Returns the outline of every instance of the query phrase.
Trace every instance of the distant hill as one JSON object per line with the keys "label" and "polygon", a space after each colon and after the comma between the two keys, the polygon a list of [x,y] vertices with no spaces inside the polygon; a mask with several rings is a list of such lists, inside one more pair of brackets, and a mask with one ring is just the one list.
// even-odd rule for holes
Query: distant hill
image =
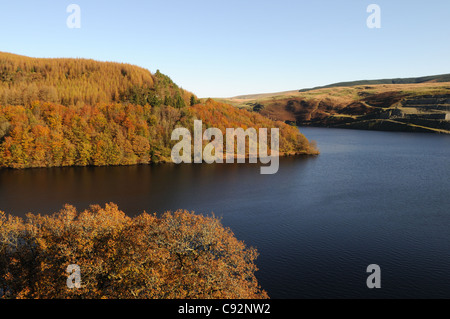
{"label": "distant hill", "polygon": [[349,87],[363,85],[393,84],[414,84],[427,83],[450,82],[450,74],[443,74],[441,75],[425,76],[421,77],[405,78],[386,79],[372,80],[365,80],[346,82],[341,82],[328,85],[311,88],[299,90],[299,92],[305,92],[324,88],[343,87]]}
{"label": "distant hill", "polygon": [[[246,95],[228,99],[218,99],[219,101],[259,113],[273,120],[279,120],[303,126],[311,125],[316,126],[348,128],[399,131],[429,132],[450,134],[450,74],[440,76],[432,76],[410,79],[398,79],[371,81],[359,81],[336,84],[316,89],[265,94]],[[383,84],[374,84],[385,81]],[[406,82],[393,84],[395,82]]]}
{"label": "distant hill", "polygon": [[197,100],[193,94],[180,88],[167,76],[158,71],[154,74],[143,68],[124,63],[102,62],[85,59],[69,59],[65,58],[57,59],[32,58],[13,54],[0,52],[0,104],[7,105],[28,105],[33,101],[38,100],[57,103],[67,106],[81,104],[93,105],[97,103],[122,102],[128,102],[141,105],[149,104],[154,105],[168,105],[178,108],[189,106],[192,99]]}

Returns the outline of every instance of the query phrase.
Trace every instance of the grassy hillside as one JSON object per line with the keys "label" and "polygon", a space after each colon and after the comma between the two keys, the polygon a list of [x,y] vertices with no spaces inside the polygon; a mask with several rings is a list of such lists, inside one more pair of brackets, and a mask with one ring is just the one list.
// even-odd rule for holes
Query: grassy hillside
{"label": "grassy hillside", "polygon": [[361,85],[345,87],[333,87],[317,89],[306,91],[293,91],[269,94],[242,96],[229,99],[221,99],[222,102],[229,103],[236,107],[257,112],[271,119],[295,123],[299,125],[308,125],[351,128],[408,131],[422,131],[444,133],[449,133],[450,129],[446,114],[450,112],[450,82],[428,82],[417,84],[391,84]]}
{"label": "grassy hillside", "polygon": [[370,80],[365,80],[345,82],[341,82],[323,86],[307,89],[303,89],[299,92],[303,92],[325,88],[342,87],[347,87],[365,85],[393,84],[412,84],[429,83],[450,82],[450,74],[441,74],[443,75],[425,76],[421,77],[405,78],[388,79]]}

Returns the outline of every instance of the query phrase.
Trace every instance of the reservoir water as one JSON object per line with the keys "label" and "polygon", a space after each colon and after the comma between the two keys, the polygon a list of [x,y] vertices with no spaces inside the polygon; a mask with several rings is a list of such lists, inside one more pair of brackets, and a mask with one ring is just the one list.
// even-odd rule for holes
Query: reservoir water
{"label": "reservoir water", "polygon": [[[317,157],[294,157],[281,159],[279,172],[274,175],[259,175],[259,164],[179,165],[168,164],[124,167],[35,169],[31,170],[0,170],[0,210],[23,217],[27,212],[46,214],[60,210],[66,202],[82,210],[92,204],[115,203],[129,215],[137,215],[143,211],[160,213],[167,210],[186,209],[199,213],[220,216],[224,225],[231,228],[236,237],[259,250],[257,279],[272,298],[450,298],[450,136],[424,134],[363,131],[316,128],[300,128],[309,139],[317,141],[321,154]],[[368,290],[366,267],[371,264],[378,264],[381,268],[381,289]]]}

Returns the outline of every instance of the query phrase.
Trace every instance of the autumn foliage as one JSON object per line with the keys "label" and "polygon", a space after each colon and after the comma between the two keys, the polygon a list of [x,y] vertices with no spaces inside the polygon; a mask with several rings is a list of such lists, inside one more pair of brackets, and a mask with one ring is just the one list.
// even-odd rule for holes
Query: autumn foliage
{"label": "autumn foliage", "polygon": [[68,107],[46,102],[37,102],[29,106],[7,106],[0,107],[0,166],[14,168],[69,166],[94,166],[139,164],[162,161],[165,156],[170,156],[170,133],[174,124],[180,117],[180,112],[176,109],[169,107],[155,109],[148,106],[118,104],[76,107]]}
{"label": "autumn foliage", "polygon": [[[123,299],[140,298],[188,299],[199,298],[267,298],[267,294],[259,287],[255,275],[257,269],[254,263],[257,256],[256,250],[237,240],[229,229],[223,227],[217,218],[200,216],[186,211],[168,212],[159,217],[145,213],[135,218],[128,217],[113,204],[108,204],[103,208],[98,205],[80,213],[70,205],[52,216],[28,215],[25,220],[0,213],[0,296],[4,298],[32,298],[36,299],[57,298],[119,298]],[[71,289],[67,287],[67,267],[73,263],[81,267],[81,289]]]}
{"label": "autumn foliage", "polygon": [[128,103],[99,104],[94,106],[65,106],[53,103],[36,101],[29,106],[0,106],[0,167],[15,168],[124,165],[141,164],[170,161],[171,150],[176,141],[171,141],[171,133],[177,127],[185,127],[193,130],[194,119],[202,119],[205,127],[216,127],[225,132],[227,128],[276,128],[280,128],[280,152],[291,154],[313,154],[317,151],[301,133],[294,127],[267,119],[259,114],[237,109],[228,105],[209,100],[204,103],[180,109],[168,106],[137,105]]}
{"label": "autumn foliage", "polygon": [[65,106],[117,102],[128,102],[141,105],[150,104],[154,106],[165,105],[178,108],[189,106],[192,99],[196,100],[193,94],[179,87],[167,76],[158,71],[154,74],[143,68],[123,63],[105,62],[83,59],[51,59],[33,58],[0,52],[0,105],[23,105],[28,106],[36,100],[61,104]]}
{"label": "autumn foliage", "polygon": [[80,59],[46,59],[32,58],[0,52],[0,168],[19,168],[84,166],[128,165],[170,161],[172,147],[177,143],[171,140],[171,132],[178,127],[185,127],[193,130],[194,119],[203,120],[204,128],[215,127],[225,132],[225,128],[281,128],[280,152],[290,154],[316,154],[316,150],[298,130],[283,123],[270,120],[256,113],[240,110],[228,105],[211,100],[201,103],[196,96],[180,88],[167,76],[158,71],[154,74],[145,69],[126,64]]}
{"label": "autumn foliage", "polygon": [[317,155],[318,151],[314,142],[311,143],[304,135],[300,133],[297,127],[292,126],[280,121],[274,121],[258,113],[236,108],[224,103],[222,103],[209,99],[205,103],[196,105],[190,108],[189,111],[195,119],[201,119],[205,124],[204,129],[212,127],[220,129],[223,133],[228,128],[242,128],[245,130],[249,128],[253,128],[257,131],[261,128],[265,128],[269,129],[275,128],[279,128],[280,132],[280,152],[285,155]]}

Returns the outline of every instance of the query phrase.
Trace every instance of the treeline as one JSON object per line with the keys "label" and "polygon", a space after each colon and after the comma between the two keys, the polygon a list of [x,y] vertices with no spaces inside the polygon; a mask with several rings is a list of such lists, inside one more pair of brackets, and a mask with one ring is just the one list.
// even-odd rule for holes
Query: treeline
{"label": "treeline", "polygon": [[[188,111],[194,118],[203,120],[206,124],[204,124],[204,128],[214,127],[219,129],[225,134],[227,128],[242,128],[245,130],[249,128],[254,128],[257,130],[260,128],[267,128],[269,133],[271,128],[280,128],[280,137],[279,141],[280,147],[280,153],[287,155],[298,155],[302,154],[309,155],[315,155],[319,153],[315,142],[310,142],[304,135],[300,133],[297,127],[289,125],[280,121],[274,121],[258,113],[236,108],[224,103],[222,103],[209,99],[206,103],[193,106]],[[268,146],[270,149],[270,141]]]}
{"label": "treeline", "polygon": [[69,166],[86,166],[125,165],[163,161],[165,157],[170,156],[170,133],[174,125],[180,118],[180,111],[171,107],[155,108],[148,106],[116,104],[92,106],[86,105],[82,107],[66,106],[45,102],[36,102],[29,106],[0,106],[0,167],[19,168]]}
{"label": "treeline", "polygon": [[[0,211],[0,299],[69,299],[73,298],[92,299],[252,299],[268,298],[267,293],[261,289],[255,276],[257,251],[237,240],[231,230],[224,228],[217,218],[200,216],[186,211],[168,212],[159,217],[145,213],[134,218],[128,217],[113,204],[108,204],[104,207],[94,206],[80,213],[73,207],[68,205],[58,213],[48,216],[28,214],[25,219],[9,216]],[[77,289],[68,289],[67,282],[70,274],[66,271],[70,265],[77,265],[80,271],[80,281]]]}
{"label": "treeline", "polygon": [[83,59],[52,59],[32,58],[0,52],[0,105],[23,105],[28,106],[36,100],[61,104],[65,106],[117,102],[143,105],[148,104],[155,106],[163,105],[181,108],[195,103],[197,99],[193,94],[180,88],[167,76],[158,71],[154,74],[147,70],[136,66],[121,63],[105,62]]}
{"label": "treeline", "polygon": [[34,102],[27,106],[0,106],[0,167],[9,168],[57,167],[62,166],[98,166],[143,164],[170,161],[171,151],[176,142],[171,140],[172,131],[177,127],[185,127],[193,130],[194,119],[201,119],[205,127],[218,127],[224,134],[227,128],[280,128],[280,152],[291,154],[317,154],[314,146],[294,127],[267,119],[259,114],[237,109],[228,105],[209,100],[204,104],[198,104],[192,107],[179,109],[169,106],[154,106],[119,103],[77,106],[68,106],[47,102]]}

